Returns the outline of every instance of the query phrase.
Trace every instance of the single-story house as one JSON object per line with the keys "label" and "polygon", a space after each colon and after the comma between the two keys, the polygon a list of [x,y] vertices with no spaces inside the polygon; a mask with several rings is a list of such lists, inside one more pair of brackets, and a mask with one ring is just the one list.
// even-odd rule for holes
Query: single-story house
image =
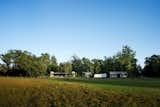
{"label": "single-story house", "polygon": [[111,71],[110,73],[109,71],[110,78],[127,78],[128,77],[128,73],[124,71]]}
{"label": "single-story house", "polygon": [[107,73],[101,73],[97,74],[94,74],[94,78],[107,78],[108,77]]}

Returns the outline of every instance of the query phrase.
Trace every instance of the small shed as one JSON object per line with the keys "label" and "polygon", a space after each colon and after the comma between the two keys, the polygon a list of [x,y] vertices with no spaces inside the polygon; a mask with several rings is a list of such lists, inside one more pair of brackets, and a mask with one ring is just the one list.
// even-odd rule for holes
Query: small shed
{"label": "small shed", "polygon": [[107,73],[101,73],[99,74],[94,74],[94,78],[107,78],[107,76],[108,78]]}
{"label": "small shed", "polygon": [[68,76],[68,74],[64,72],[55,72],[51,71],[50,73],[50,77],[64,77]]}
{"label": "small shed", "polygon": [[92,73],[90,72],[83,72],[82,75],[87,78],[88,78],[92,77]]}
{"label": "small shed", "polygon": [[74,71],[72,71],[72,77],[76,77],[76,72]]}
{"label": "small shed", "polygon": [[128,77],[128,73],[124,71],[112,71],[109,73],[110,77],[111,78],[127,78]]}

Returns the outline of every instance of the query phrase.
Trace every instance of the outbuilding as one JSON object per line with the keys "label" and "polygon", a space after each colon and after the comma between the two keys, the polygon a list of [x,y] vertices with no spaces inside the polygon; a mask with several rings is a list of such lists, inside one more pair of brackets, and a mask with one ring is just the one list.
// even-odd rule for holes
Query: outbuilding
{"label": "outbuilding", "polygon": [[107,78],[108,77],[107,73],[101,73],[97,74],[94,74],[94,78]]}
{"label": "outbuilding", "polygon": [[88,78],[92,77],[92,73],[90,72],[82,72],[82,76]]}
{"label": "outbuilding", "polygon": [[50,71],[50,77],[76,77],[76,72],[74,71],[73,70],[71,74],[70,74],[63,72],[58,72]]}
{"label": "outbuilding", "polygon": [[50,73],[50,77],[64,77],[68,76],[68,74],[64,72],[55,72],[51,71]]}
{"label": "outbuilding", "polygon": [[110,73],[109,71],[110,78],[127,78],[128,77],[128,73],[124,71],[111,71]]}

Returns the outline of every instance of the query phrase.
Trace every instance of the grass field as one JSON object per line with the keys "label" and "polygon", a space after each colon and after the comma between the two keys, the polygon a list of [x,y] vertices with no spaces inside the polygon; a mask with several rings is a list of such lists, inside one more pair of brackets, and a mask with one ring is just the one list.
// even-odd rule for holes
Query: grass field
{"label": "grass field", "polygon": [[134,94],[142,94],[140,95],[144,94],[146,95],[147,94],[156,94],[160,92],[160,79],[147,78],[145,79],[95,79],[79,78],[62,78],[60,79],[56,78],[58,79],[54,79],[52,80],[57,80],[67,82],[78,83],[85,84],[89,85],[94,86],[108,90],[110,90],[118,92]]}
{"label": "grass field", "polygon": [[160,107],[160,79],[105,79],[74,79],[70,78],[52,79],[25,78],[16,78],[4,77],[0,77],[0,107]]}

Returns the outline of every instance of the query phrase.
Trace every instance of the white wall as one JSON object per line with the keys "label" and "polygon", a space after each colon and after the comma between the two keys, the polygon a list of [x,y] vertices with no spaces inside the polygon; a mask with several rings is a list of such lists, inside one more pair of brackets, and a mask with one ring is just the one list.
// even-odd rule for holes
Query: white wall
{"label": "white wall", "polygon": [[94,78],[107,78],[107,74],[105,73],[101,74],[94,74]]}

